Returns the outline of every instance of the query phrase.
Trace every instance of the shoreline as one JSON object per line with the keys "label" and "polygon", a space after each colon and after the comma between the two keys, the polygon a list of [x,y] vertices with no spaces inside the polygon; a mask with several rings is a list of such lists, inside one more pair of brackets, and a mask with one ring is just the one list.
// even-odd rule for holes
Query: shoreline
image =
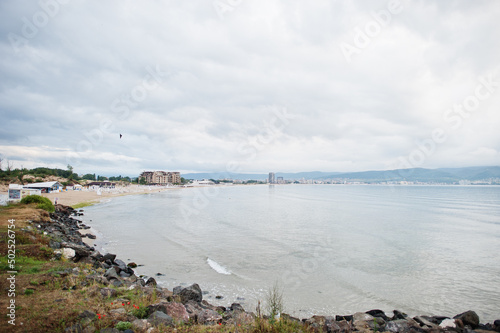
{"label": "shoreline", "polygon": [[[291,315],[297,316],[301,318],[305,318],[306,316],[310,316],[318,314],[318,312],[322,315],[326,315],[329,311],[317,311],[309,309],[297,308],[292,311]],[[227,293],[232,294],[226,290],[226,295],[220,291],[213,293],[209,293],[205,289],[206,295],[216,296],[220,295],[224,296],[219,299],[213,299],[208,301],[213,301],[215,305],[222,305],[226,299],[227,300],[229,299],[234,300]],[[432,315],[433,311],[422,311],[405,309],[403,305],[398,308],[403,308],[402,310],[413,316],[414,315],[424,314],[428,315]],[[182,285],[186,285],[189,280],[189,283],[193,282],[200,283],[201,286],[203,281],[199,281],[199,279],[195,278],[181,279],[176,281]],[[112,250],[114,254],[115,253],[119,255],[123,255],[123,249],[117,248],[112,249],[108,248],[108,250]],[[158,272],[165,273],[169,274],[164,270],[159,269],[157,270],[155,269],[156,265],[150,265],[148,266],[153,267],[152,271]],[[99,243],[92,239],[92,243],[87,243],[91,246],[95,246],[98,247]],[[167,288],[171,288],[175,286],[170,280],[165,286]],[[154,273],[150,271],[146,272],[140,272],[147,275],[156,277]],[[246,307],[244,303],[248,303],[246,302],[251,300],[249,299],[244,300],[246,297],[241,300],[243,300],[242,305]],[[109,222],[113,222],[113,217],[111,216],[105,221]],[[384,307],[385,313],[389,313],[390,307]],[[162,191],[143,192],[152,194],[158,192],[164,192]],[[104,249],[101,243],[99,251],[104,251]],[[453,312],[449,312],[445,315],[451,316]],[[92,225],[92,221],[86,222],[88,225]],[[128,193],[129,195],[134,194],[144,194],[142,193]],[[129,255],[128,253],[127,257],[136,258]],[[478,312],[480,315],[484,315],[484,313]],[[159,281],[163,286],[163,281]],[[461,310],[465,310],[467,308],[461,308]],[[490,315],[488,320],[492,320]],[[146,268],[141,268],[138,270],[142,270]],[[210,286],[207,286],[208,289],[211,289]],[[179,187],[175,189],[179,189],[183,187]],[[371,307],[366,307],[367,310]],[[316,310],[320,308],[315,307]],[[174,189],[173,187],[168,189]],[[164,276],[166,274],[160,274]],[[225,299],[222,302],[221,299]],[[266,186],[265,184],[261,186]],[[135,198],[131,200],[136,200]]]}
{"label": "shoreline", "polygon": [[[133,268],[138,266],[134,263],[128,263],[117,259],[117,255],[108,253],[103,255],[88,246],[84,246],[77,244],[83,240],[79,231],[87,232],[88,226],[70,216],[81,216],[79,212],[69,207],[58,205],[56,214],[52,216],[52,223],[42,223],[37,227],[42,231],[53,232],[55,224],[74,227],[60,241],[58,248],[61,255],[72,252],[67,258],[77,263],[90,264],[95,270],[87,277],[103,286],[97,287],[99,293],[106,297],[114,297],[110,295],[112,291],[109,287],[114,286],[118,293],[122,290],[139,290],[145,293],[157,293],[160,298],[148,305],[144,305],[147,310],[147,316],[141,318],[131,317],[126,312],[109,309],[104,315],[119,316],[121,320],[129,321],[137,328],[156,326],[160,324],[175,327],[175,320],[201,325],[222,325],[232,327],[236,324],[255,325],[263,320],[272,324],[282,321],[294,326],[294,331],[320,331],[340,333],[353,331],[402,333],[414,331],[427,332],[455,332],[460,333],[500,331],[500,320],[495,320],[494,323],[482,324],[476,313],[470,310],[452,317],[435,315],[418,315],[413,317],[395,309],[392,315],[377,309],[345,315],[315,315],[302,319],[278,312],[279,317],[273,319],[260,313],[260,306],[256,313],[245,310],[239,303],[234,303],[229,306],[215,306],[203,299],[205,294],[197,283],[187,286],[178,286],[170,290],[159,286],[153,277],[135,276]],[[145,328],[136,330],[144,333]],[[158,323],[158,317],[165,320]]]}

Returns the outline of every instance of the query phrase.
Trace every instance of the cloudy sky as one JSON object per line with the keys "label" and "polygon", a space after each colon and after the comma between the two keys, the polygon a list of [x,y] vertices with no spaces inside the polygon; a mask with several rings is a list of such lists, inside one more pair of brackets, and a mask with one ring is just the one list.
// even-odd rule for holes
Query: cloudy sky
{"label": "cloudy sky", "polygon": [[137,175],[144,170],[268,172],[385,170],[406,167],[456,167],[500,164],[500,1],[331,1],[265,0],[117,1],[46,0],[28,2],[0,1],[0,150],[4,169],[8,160],[15,167],[46,166],[64,168],[70,163],[78,173]]}

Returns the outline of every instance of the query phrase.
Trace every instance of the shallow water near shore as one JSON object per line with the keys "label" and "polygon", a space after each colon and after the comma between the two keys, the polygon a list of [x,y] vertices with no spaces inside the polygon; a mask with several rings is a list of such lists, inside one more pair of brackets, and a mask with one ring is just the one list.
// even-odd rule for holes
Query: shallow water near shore
{"label": "shallow water near shore", "polygon": [[262,185],[172,189],[165,192],[114,198],[107,202],[85,209],[84,221],[97,231],[96,244],[105,252],[116,253],[120,259],[145,265],[136,269],[136,273],[153,276],[161,285],[170,288],[197,282],[208,293],[203,297],[213,304],[229,305],[233,302],[241,303],[249,311],[254,311],[257,300],[265,300],[265,291],[278,281],[283,289],[286,312],[303,318],[313,314],[342,315],[378,308],[390,313],[395,309],[414,315],[454,315],[470,309],[478,313],[482,323],[500,318],[500,186],[438,186]]}

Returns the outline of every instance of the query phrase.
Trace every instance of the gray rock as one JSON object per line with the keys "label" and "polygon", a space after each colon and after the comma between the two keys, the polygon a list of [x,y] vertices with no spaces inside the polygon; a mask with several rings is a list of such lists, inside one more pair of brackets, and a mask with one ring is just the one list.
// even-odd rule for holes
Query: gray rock
{"label": "gray rock", "polygon": [[395,333],[399,333],[408,331],[410,327],[410,325],[408,321],[404,319],[399,319],[391,321],[390,321],[386,324],[385,329],[387,331]]}
{"label": "gray rock", "polygon": [[438,328],[438,325],[437,325],[429,320],[428,317],[422,316],[417,316],[413,318],[416,322],[420,324],[420,326],[428,328]]}
{"label": "gray rock", "polygon": [[174,302],[172,302],[165,305],[166,309],[165,313],[170,316],[177,321],[188,322],[189,320],[189,315],[184,305],[180,303]]}
{"label": "gray rock", "polygon": [[156,280],[152,277],[151,277],[146,281],[145,286],[157,286],[157,284]]}
{"label": "gray rock", "polygon": [[119,279],[120,278],[115,268],[113,267],[112,267],[108,269],[107,270],[104,275],[108,280],[117,279]]}
{"label": "gray rock", "polygon": [[79,314],[79,318],[84,319],[88,318],[90,319],[94,319],[96,317],[96,313],[92,312],[88,310],[86,310],[84,311]]}
{"label": "gray rock", "polygon": [[182,291],[183,287],[181,286],[178,286],[174,287],[172,291],[174,295],[177,295]]}
{"label": "gray rock", "polygon": [[102,255],[101,261],[111,260],[109,261],[113,262],[115,260],[116,256],[117,255],[113,254],[108,253],[103,256]]}
{"label": "gray rock", "polygon": [[131,276],[131,275],[125,272],[126,271],[121,271],[119,274],[120,277],[123,278],[127,278]]}
{"label": "gray rock", "polygon": [[500,332],[500,320],[495,320],[494,323],[494,330],[498,332]]}
{"label": "gray rock", "polygon": [[220,314],[213,310],[208,309],[204,309],[198,314],[197,319],[198,323],[204,325],[214,325],[218,323],[218,322],[222,320],[222,316]]}
{"label": "gray rock", "polygon": [[392,319],[392,320],[405,319],[409,316],[407,314],[402,312],[398,310],[395,310],[393,311],[394,315]]}
{"label": "gray rock", "polygon": [[459,314],[454,317],[454,319],[458,319],[462,321],[464,325],[468,325],[473,329],[479,327],[479,323],[480,321],[478,315],[473,311],[470,311],[470,310],[463,313]]}
{"label": "gray rock", "polygon": [[186,303],[190,300],[192,300],[196,302],[201,302],[203,297],[201,289],[198,284],[194,284],[190,286],[182,289],[179,293],[179,295],[181,298],[182,303]]}
{"label": "gray rock", "polygon": [[358,312],[353,315],[353,325],[358,331],[369,329],[373,329],[375,328],[374,317],[366,313]]}
{"label": "gray rock", "polygon": [[127,269],[127,265],[122,260],[116,259],[115,258],[114,262],[120,269],[121,270],[126,271]]}
{"label": "gray rock", "polygon": [[81,333],[83,332],[83,328],[81,324],[75,324],[70,327],[66,328],[64,332],[67,333]]}
{"label": "gray rock", "polygon": [[167,313],[167,307],[166,309],[167,302],[163,301],[160,301],[160,302],[153,304],[151,304],[147,306],[149,315],[150,314],[153,313],[157,311],[164,312],[162,313]]}
{"label": "gray rock", "polygon": [[126,308],[121,307],[120,308],[109,310],[110,314],[115,315],[122,315],[127,313],[125,309]]}
{"label": "gray rock", "polygon": [[101,288],[100,291],[101,295],[105,297],[115,297],[117,295],[117,291],[115,289],[109,288]]}
{"label": "gray rock", "polygon": [[154,311],[149,317],[147,321],[153,325],[157,326],[161,324],[165,325],[166,326],[173,326],[174,324],[172,317],[160,311]]}
{"label": "gray rock", "polygon": [[233,303],[230,308],[231,311],[236,312],[245,312],[244,308],[238,303]]}
{"label": "gray rock", "polygon": [[339,326],[339,331],[336,333],[351,333],[353,330],[353,328],[349,321],[343,320],[341,321],[336,321],[337,326]]}
{"label": "gray rock", "polygon": [[51,240],[50,239],[49,246],[53,249],[59,249],[61,248],[61,244],[58,242]]}
{"label": "gray rock", "polygon": [[439,327],[444,328],[456,328],[457,326],[454,319],[445,319],[440,322]]}
{"label": "gray rock", "polygon": [[319,316],[315,315],[310,318],[305,320],[304,323],[306,326],[307,327],[314,329],[316,331],[323,331],[323,330],[325,326],[326,320],[325,316]]}
{"label": "gray rock", "polygon": [[288,315],[290,314],[282,313],[281,315],[281,319],[286,321],[288,322],[292,322],[300,324],[302,324],[302,321],[298,318]]}
{"label": "gray rock", "polygon": [[151,324],[145,319],[137,319],[132,322],[132,327],[137,330],[140,331],[144,331],[148,330],[151,326]]}
{"label": "gray rock", "polygon": [[374,309],[374,310],[367,311],[366,313],[374,317],[382,318],[385,322],[389,321],[389,319],[386,315],[384,311],[378,309]]}
{"label": "gray rock", "polygon": [[124,286],[124,284],[121,280],[115,279],[113,279],[110,281],[112,285],[116,287],[120,287]]}

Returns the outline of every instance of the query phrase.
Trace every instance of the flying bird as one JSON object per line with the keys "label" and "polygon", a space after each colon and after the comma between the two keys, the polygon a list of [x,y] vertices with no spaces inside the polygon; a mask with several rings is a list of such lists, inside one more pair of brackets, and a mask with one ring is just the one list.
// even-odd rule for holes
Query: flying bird
{"label": "flying bird", "polygon": [[122,134],[120,134],[120,140],[122,138]]}

